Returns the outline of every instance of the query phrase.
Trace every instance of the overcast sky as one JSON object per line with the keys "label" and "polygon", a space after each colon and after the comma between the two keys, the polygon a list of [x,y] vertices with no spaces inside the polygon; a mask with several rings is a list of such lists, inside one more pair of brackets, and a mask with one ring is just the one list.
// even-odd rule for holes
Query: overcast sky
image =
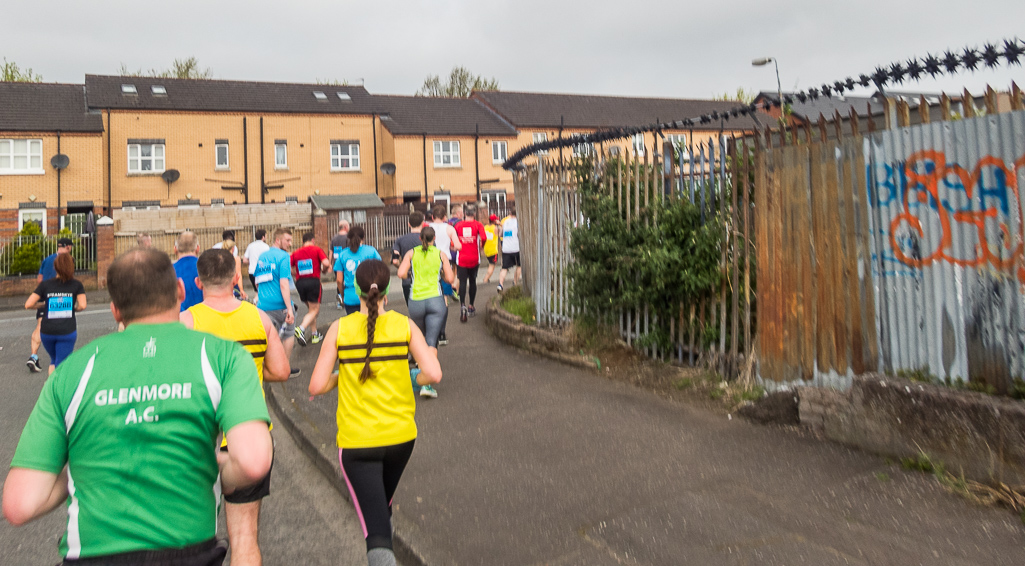
{"label": "overcast sky", "polygon": [[[0,40],[0,56],[41,73],[46,82],[82,83],[86,74],[116,74],[122,63],[131,69],[168,68],[174,59],[194,56],[219,79],[309,82],[326,79],[363,83],[372,94],[414,94],[428,74],[446,75],[456,64],[499,81],[502,90],[691,98],[706,98],[742,87],[750,91],[776,89],[773,67],[751,67],[752,58],[776,56],[783,89],[805,88],[870,71],[877,65],[1025,34],[1025,0],[911,2],[867,0],[853,2],[793,1],[682,2],[678,0],[373,0],[358,2],[339,0],[183,0],[157,3],[117,0],[98,2],[39,0],[5,3]],[[906,90],[956,91],[965,86],[976,91],[988,83],[1005,89],[1012,79],[1025,86],[1023,67],[1006,68],[908,84]]]}

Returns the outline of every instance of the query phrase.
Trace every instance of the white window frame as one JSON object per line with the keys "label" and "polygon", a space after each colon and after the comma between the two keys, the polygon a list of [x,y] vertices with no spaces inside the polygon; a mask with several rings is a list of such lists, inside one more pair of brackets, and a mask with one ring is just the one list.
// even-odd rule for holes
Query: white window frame
{"label": "white window frame", "polygon": [[492,148],[493,164],[503,164],[508,158],[508,150],[506,141],[492,141]]}
{"label": "white window frame", "polygon": [[[433,142],[434,156],[434,168],[461,168],[460,155],[460,142],[457,140],[437,140]],[[445,162],[447,157],[448,163]]]}
{"label": "white window frame", "polygon": [[[215,143],[215,170],[230,170],[230,159],[229,144],[225,143]],[[224,150],[224,155],[225,159],[223,164],[219,162],[220,158],[220,151],[222,147]]]}
{"label": "white window frame", "polygon": [[[25,216],[32,216],[41,215],[41,231],[44,236],[47,232],[47,210],[44,208],[29,208],[27,209],[19,209],[18,214],[18,227],[19,233],[23,228],[26,220]],[[29,221],[35,221],[30,219]]]}
{"label": "white window frame", "polygon": [[631,146],[634,153],[639,155],[646,152],[645,142],[645,138],[644,133],[639,133],[633,135],[631,139]]}
{"label": "white window frame", "polygon": [[[8,162],[6,167],[0,165],[0,175],[42,175],[46,173],[43,164],[42,138],[1,138],[0,143],[0,159],[6,157]],[[26,168],[14,168],[15,160],[18,156],[25,158]],[[25,152],[15,153],[15,143],[24,141],[26,148]],[[38,167],[32,167],[34,158],[38,160]]]}
{"label": "white window frame", "polygon": [[[547,132],[533,132],[532,135],[532,143],[539,143],[547,141]],[[549,152],[546,150],[536,152],[539,154],[544,155]]]}
{"label": "white window frame", "polygon": [[593,143],[581,143],[579,144],[573,144],[572,149],[572,155],[575,157],[585,157],[593,155],[596,153]]}
{"label": "white window frame", "polygon": [[[287,147],[287,142],[285,143],[274,143],[275,151],[275,167],[274,165],[275,170],[288,170]],[[278,159],[278,152],[280,148],[282,151],[283,161],[279,162]]]}
{"label": "white window frame", "polygon": [[[166,148],[165,144],[127,144],[128,174],[160,174],[164,172],[166,167]],[[151,156],[142,156],[142,147],[149,147]],[[142,163],[147,160],[151,161],[151,169],[142,169]],[[138,155],[132,157],[132,149],[137,147]],[[157,161],[161,161],[159,169],[157,167]],[[133,167],[133,160],[136,161],[134,169]],[[159,157],[157,154],[159,148]]]}
{"label": "white window frame", "polygon": [[[331,171],[360,171],[360,158],[359,143],[353,143],[347,144],[333,143],[330,146],[330,167]],[[348,165],[342,167],[341,160],[348,160]],[[343,147],[349,151],[346,155],[341,153]]]}
{"label": "white window frame", "polygon": [[[665,141],[672,143],[675,151],[681,151],[685,159],[689,159],[689,150],[687,134],[665,134]],[[679,153],[673,156],[675,157],[679,157]]]}

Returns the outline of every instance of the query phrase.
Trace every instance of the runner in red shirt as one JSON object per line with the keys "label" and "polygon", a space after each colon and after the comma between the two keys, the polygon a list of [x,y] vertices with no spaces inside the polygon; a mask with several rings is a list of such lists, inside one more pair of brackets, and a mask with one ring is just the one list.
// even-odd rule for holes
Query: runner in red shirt
{"label": "runner in red shirt", "polygon": [[290,259],[292,268],[296,273],[295,285],[300,298],[308,306],[308,311],[301,323],[295,326],[295,334],[296,340],[302,347],[307,345],[305,330],[312,328],[311,342],[316,344],[321,341],[322,335],[318,333],[316,321],[320,308],[322,293],[320,274],[330,269],[331,265],[325,253],[315,242],[313,232],[305,232],[302,237],[303,245],[299,249],[292,253]]}
{"label": "runner in red shirt", "polygon": [[[475,315],[474,303],[476,294],[478,269],[480,264],[480,251],[487,239],[483,224],[475,219],[475,206],[466,206],[464,219],[455,224],[456,233],[462,246],[458,252],[457,261],[457,273],[459,282],[461,309],[460,321],[465,323],[468,316]],[[467,294],[469,298],[469,306],[466,305]]]}

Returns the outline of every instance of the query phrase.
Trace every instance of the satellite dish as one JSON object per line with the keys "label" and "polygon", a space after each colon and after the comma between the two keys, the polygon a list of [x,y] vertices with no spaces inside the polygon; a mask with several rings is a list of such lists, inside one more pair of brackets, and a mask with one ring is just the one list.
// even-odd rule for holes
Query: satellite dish
{"label": "satellite dish", "polygon": [[396,171],[396,167],[394,163],[386,162],[381,165],[380,168],[381,172],[387,175],[394,175]]}
{"label": "satellite dish", "polygon": [[61,170],[65,168],[69,165],[69,156],[60,153],[53,156],[50,161],[52,167],[58,170]]}
{"label": "satellite dish", "polygon": [[179,171],[175,169],[168,169],[160,176],[169,184],[174,182],[179,179],[180,175]]}

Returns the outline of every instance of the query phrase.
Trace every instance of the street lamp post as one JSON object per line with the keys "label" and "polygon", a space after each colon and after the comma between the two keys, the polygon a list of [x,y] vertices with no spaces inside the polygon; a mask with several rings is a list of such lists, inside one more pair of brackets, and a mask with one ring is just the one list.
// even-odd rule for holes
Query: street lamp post
{"label": "street lamp post", "polygon": [[752,66],[762,66],[767,65],[770,61],[774,64],[777,80],[778,98],[780,106],[780,110],[781,114],[780,119],[781,125],[785,126],[785,106],[783,102],[782,92],[777,60],[773,57],[766,57],[752,60]]}

